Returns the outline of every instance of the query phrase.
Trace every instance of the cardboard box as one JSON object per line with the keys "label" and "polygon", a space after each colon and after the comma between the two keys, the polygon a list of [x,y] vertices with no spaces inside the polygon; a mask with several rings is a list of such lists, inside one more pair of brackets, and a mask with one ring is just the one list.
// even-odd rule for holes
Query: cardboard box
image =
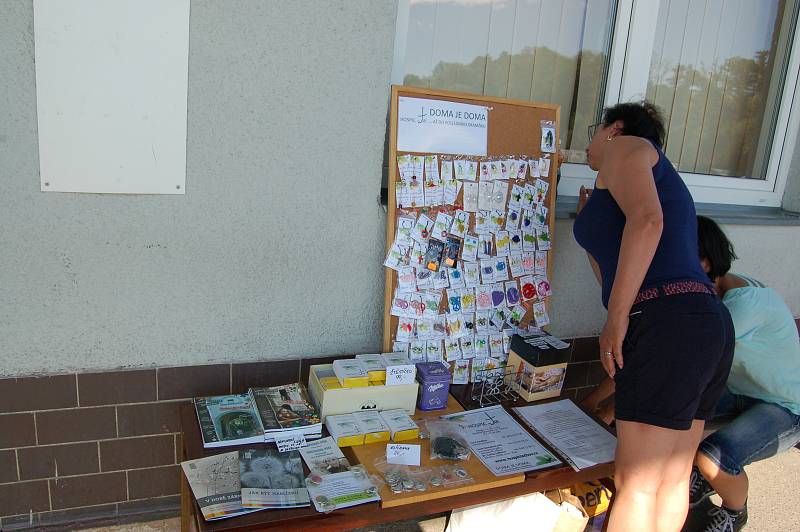
{"label": "cardboard box", "polygon": [[555,338],[550,342],[546,341],[549,335],[523,337],[518,335],[513,336],[507,365],[514,366],[514,376],[511,387],[526,401],[532,401],[559,396],[562,389],[568,363],[571,356],[571,350],[568,345]]}
{"label": "cardboard box", "polygon": [[359,354],[354,358],[363,362],[367,369],[370,385],[374,382],[378,382],[385,381],[386,375],[386,365],[383,358],[380,354]]}
{"label": "cardboard box", "polygon": [[347,388],[358,387],[365,387],[369,385],[369,377],[366,366],[360,360],[354,359],[339,359],[333,361],[333,370],[335,374],[342,386]]}
{"label": "cardboard box", "polygon": [[364,440],[364,444],[377,443],[389,441],[390,437],[390,429],[377,411],[368,410],[370,411],[359,411],[352,414],[365,436]]}
{"label": "cardboard box", "polygon": [[365,435],[361,429],[355,417],[351,414],[341,414],[343,415],[328,416],[325,422],[325,426],[333,439],[339,447],[346,447],[356,445],[360,445],[364,443]]}
{"label": "cardboard box", "polygon": [[310,366],[308,388],[312,401],[318,410],[323,421],[329,415],[346,414],[363,410],[381,410],[402,409],[409,414],[413,414],[415,410],[418,388],[418,383],[390,386],[371,384],[370,386],[354,388],[326,388],[320,381],[320,375],[323,379],[333,367],[329,364]]}
{"label": "cardboard box", "polygon": [[417,425],[405,411],[397,409],[395,410],[388,410],[380,412],[381,417],[390,429],[391,437],[394,442],[400,442],[419,438],[419,428]]}

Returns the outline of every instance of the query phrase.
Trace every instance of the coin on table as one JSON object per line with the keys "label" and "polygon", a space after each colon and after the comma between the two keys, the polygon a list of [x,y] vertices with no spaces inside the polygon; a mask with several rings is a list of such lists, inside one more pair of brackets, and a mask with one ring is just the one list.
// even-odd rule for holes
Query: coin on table
{"label": "coin on table", "polygon": [[468,474],[466,470],[462,468],[456,468],[455,467],[454,472],[459,478],[465,478],[469,475]]}
{"label": "coin on table", "polygon": [[437,476],[433,476],[430,480],[430,484],[435,487],[441,486],[443,484],[443,480],[441,477]]}
{"label": "coin on table", "polygon": [[391,485],[390,488],[392,492],[393,493],[398,494],[403,492],[403,490],[402,486],[398,485]]}
{"label": "coin on table", "polygon": [[409,479],[404,479],[402,482],[402,486],[404,490],[409,491],[413,490],[414,488],[414,481],[413,481]]}
{"label": "coin on table", "polygon": [[414,484],[414,488],[418,491],[426,491],[427,489],[426,485],[424,482],[420,481],[416,481]]}

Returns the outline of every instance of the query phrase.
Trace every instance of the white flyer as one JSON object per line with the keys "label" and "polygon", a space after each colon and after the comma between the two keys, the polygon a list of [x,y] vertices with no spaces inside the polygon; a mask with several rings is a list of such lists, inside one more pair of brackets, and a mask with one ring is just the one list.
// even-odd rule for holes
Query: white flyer
{"label": "white flyer", "polygon": [[540,444],[530,433],[517,423],[501,405],[495,405],[479,409],[461,412],[442,417],[454,423],[472,451],[487,468],[496,476],[520,473],[551,467],[562,462]]}
{"label": "white flyer", "polygon": [[347,471],[350,465],[333,439],[329,436],[308,443],[299,449],[301,455],[306,464],[312,472],[316,472],[322,474],[329,474]]}
{"label": "white flyer", "polygon": [[320,484],[307,483],[308,492],[315,507],[320,513],[380,500],[377,488],[372,483],[363,471],[346,471],[323,476]]}
{"label": "white flyer", "polygon": [[547,403],[514,408],[518,415],[543,439],[552,447],[560,452],[568,462],[576,471],[596,465],[614,461],[617,440],[611,433],[595,421],[569,399]]}
{"label": "white flyer", "polygon": [[489,111],[487,107],[446,101],[400,96],[398,104],[397,151],[454,154],[481,156],[487,156],[488,116]]}

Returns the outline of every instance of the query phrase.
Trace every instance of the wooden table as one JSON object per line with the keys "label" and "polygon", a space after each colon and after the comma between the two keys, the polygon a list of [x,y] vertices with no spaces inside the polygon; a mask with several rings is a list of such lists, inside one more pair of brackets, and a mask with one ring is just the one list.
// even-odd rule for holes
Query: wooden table
{"label": "wooden table", "polygon": [[[212,522],[205,522],[192,494],[185,476],[181,473],[181,525],[183,531],[313,530],[317,532],[338,531],[435,515],[459,508],[506,499],[535,492],[569,486],[579,482],[594,480],[612,475],[614,468],[613,464],[604,464],[577,472],[566,466],[536,473],[528,474],[523,482],[388,508],[381,508],[379,503],[372,503],[323,514],[316,512],[313,507],[279,510],[267,510]],[[182,439],[181,460],[194,459],[230,451],[238,447],[227,447],[220,449],[204,449],[194,408],[190,403],[181,406]],[[352,464],[357,463],[353,450],[345,449],[345,454]]]}

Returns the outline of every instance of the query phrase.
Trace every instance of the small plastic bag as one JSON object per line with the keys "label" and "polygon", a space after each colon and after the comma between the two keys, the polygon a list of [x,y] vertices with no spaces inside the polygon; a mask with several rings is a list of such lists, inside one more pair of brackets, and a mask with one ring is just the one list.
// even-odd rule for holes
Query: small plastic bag
{"label": "small plastic bag", "polygon": [[460,434],[456,424],[447,420],[440,419],[438,420],[428,420],[426,424],[426,429],[430,439],[430,458],[455,461],[461,461],[468,460],[471,453],[466,442]]}

